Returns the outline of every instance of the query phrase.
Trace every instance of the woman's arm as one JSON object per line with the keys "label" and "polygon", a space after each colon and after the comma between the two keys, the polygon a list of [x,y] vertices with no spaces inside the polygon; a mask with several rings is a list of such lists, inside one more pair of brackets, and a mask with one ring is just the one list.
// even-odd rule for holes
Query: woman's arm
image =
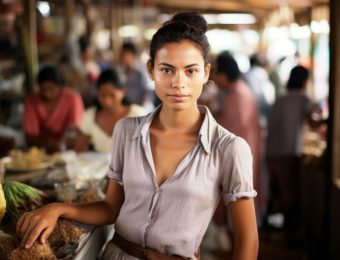
{"label": "woman's arm", "polygon": [[258,233],[257,228],[255,211],[253,199],[242,199],[235,202],[230,203],[230,209],[234,230],[234,249],[233,260],[253,260],[257,259],[259,243],[258,238]]}
{"label": "woman's arm", "polygon": [[102,225],[114,223],[118,217],[120,209],[124,201],[124,194],[123,187],[114,180],[110,180],[106,194],[106,198],[101,201],[77,205],[58,203],[53,203],[37,210],[25,213],[19,220],[17,223],[17,232],[22,238],[21,245],[27,248],[32,246],[35,240],[39,239],[40,243],[44,243],[53,230],[59,217],[61,217],[72,220],[91,225]]}
{"label": "woman's arm", "polygon": [[86,135],[80,131],[79,130],[77,138],[74,144],[73,149],[74,150],[77,152],[87,151],[88,150],[88,146],[90,142],[90,136]]}

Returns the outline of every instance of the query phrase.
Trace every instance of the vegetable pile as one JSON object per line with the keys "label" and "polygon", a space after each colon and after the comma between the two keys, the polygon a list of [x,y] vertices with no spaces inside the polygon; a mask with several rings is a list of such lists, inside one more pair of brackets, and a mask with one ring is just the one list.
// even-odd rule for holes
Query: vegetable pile
{"label": "vegetable pile", "polygon": [[[56,227],[48,239],[46,244],[42,245],[36,241],[30,249],[25,249],[20,247],[20,240],[18,236],[14,234],[8,234],[0,230],[0,260],[25,259],[29,260],[34,259],[57,259],[65,257],[65,255],[60,255],[61,249],[71,244],[77,244],[85,230],[76,226],[70,221],[63,219],[59,219]],[[15,225],[17,221],[23,213],[42,207],[45,204],[47,196],[41,191],[23,183],[12,181],[8,181],[3,184],[3,188],[0,182],[0,225],[5,215],[6,224],[9,222]]]}
{"label": "vegetable pile", "polygon": [[47,196],[43,192],[23,183],[18,182],[14,181],[7,181],[4,185],[3,191],[7,206],[6,207],[6,214],[12,222],[16,222],[24,212],[34,210],[43,206],[44,200]]}

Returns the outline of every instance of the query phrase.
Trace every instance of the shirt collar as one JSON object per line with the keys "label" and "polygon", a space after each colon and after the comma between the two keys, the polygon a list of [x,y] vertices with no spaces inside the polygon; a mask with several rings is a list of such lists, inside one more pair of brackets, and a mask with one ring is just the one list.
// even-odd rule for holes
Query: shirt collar
{"label": "shirt collar", "polygon": [[[214,129],[216,128],[217,124],[210,111],[206,106],[199,105],[198,107],[200,112],[204,115],[204,119],[201,126],[198,136],[199,136],[198,140],[202,145],[208,155],[211,151]],[[132,139],[136,138],[141,137],[145,146],[149,138],[149,129],[153,119],[160,109],[162,105],[159,105],[153,112],[142,118],[141,124],[137,127],[133,134]]]}

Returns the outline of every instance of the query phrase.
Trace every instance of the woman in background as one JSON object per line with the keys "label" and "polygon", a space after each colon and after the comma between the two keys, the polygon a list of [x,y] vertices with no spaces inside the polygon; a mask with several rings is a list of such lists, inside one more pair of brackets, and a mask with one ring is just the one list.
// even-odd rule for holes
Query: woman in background
{"label": "woman in background", "polygon": [[146,113],[143,107],[134,104],[129,105],[124,102],[124,98],[125,92],[123,87],[116,72],[110,69],[102,72],[97,81],[97,93],[96,106],[88,108],[86,111],[79,127],[80,132],[74,147],[77,152],[88,150],[89,145],[92,145],[94,150],[98,152],[110,152],[112,149],[112,135],[115,124],[120,119],[124,117],[132,117],[145,115]]}

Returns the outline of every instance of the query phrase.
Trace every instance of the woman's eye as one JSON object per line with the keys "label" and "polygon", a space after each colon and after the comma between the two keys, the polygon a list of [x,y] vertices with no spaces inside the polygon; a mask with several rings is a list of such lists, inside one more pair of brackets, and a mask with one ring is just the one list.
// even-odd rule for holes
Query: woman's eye
{"label": "woman's eye", "polygon": [[171,73],[171,69],[167,68],[163,68],[160,70],[166,74],[170,74]]}
{"label": "woman's eye", "polygon": [[188,72],[189,75],[193,75],[197,73],[197,69],[189,69]]}

